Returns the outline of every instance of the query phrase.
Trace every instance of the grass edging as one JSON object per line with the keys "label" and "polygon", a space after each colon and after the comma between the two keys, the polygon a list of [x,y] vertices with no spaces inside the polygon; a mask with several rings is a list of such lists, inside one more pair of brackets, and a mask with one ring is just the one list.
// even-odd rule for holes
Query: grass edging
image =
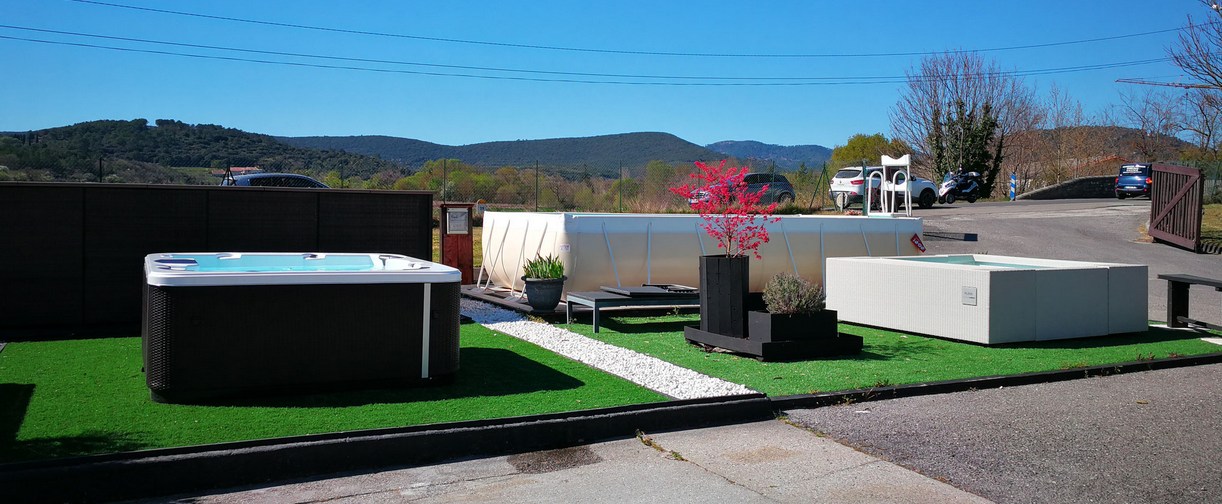
{"label": "grass edging", "polygon": [[552,449],[634,436],[637,430],[653,432],[725,425],[774,418],[773,405],[763,393],[652,403],[516,417],[266,439],[12,463],[0,465],[0,502],[97,502],[154,497],[336,473],[361,471],[393,466],[422,465],[467,457],[488,456]]}
{"label": "grass edging", "polygon": [[1104,376],[1207,364],[1222,363],[1222,352],[1112,364],[1009,375],[1001,375],[858,389],[832,392],[769,397],[776,411],[799,408],[810,408],[834,405],[965,391],[977,389],[1024,385],[1062,381],[1099,376]]}

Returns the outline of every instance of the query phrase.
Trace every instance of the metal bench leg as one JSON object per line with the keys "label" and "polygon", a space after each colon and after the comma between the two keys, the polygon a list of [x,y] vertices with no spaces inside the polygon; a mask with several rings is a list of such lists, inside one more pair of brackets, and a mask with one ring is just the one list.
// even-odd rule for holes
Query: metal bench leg
{"label": "metal bench leg", "polygon": [[572,303],[567,300],[565,301],[566,308],[566,324],[572,324],[572,320],[573,310]]}
{"label": "metal bench leg", "polygon": [[1188,324],[1177,320],[1181,316],[1187,317],[1189,313],[1189,290],[1190,284],[1181,282],[1168,281],[1167,304],[1167,325],[1172,328],[1188,327]]}
{"label": "metal bench leg", "polygon": [[595,302],[593,308],[593,320],[592,324],[594,333],[599,333],[599,306],[597,302]]}

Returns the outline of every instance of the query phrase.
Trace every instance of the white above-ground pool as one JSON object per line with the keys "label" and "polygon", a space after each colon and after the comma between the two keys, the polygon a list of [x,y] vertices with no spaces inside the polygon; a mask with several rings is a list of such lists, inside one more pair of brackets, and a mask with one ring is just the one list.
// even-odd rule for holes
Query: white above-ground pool
{"label": "white above-ground pool", "polygon": [[396,254],[314,253],[171,253],[147,255],[145,261],[142,341],[147,384],[155,402],[192,402],[230,396],[325,390],[338,387],[380,388],[450,377],[458,370],[460,271],[446,266]]}
{"label": "white above-ground pool", "polygon": [[1063,339],[1147,331],[1147,266],[1028,258],[977,254],[882,258],[876,257],[828,258],[827,263],[827,307],[837,311],[841,321],[986,344]]}
{"label": "white above-ground pool", "polygon": [[[482,283],[506,288],[521,289],[524,263],[538,255],[557,255],[565,266],[564,291],[597,291],[602,286],[639,286],[645,284],[699,285],[699,256],[726,253],[701,227],[705,220],[697,214],[613,214],[485,212],[482,239]],[[831,257],[858,256],[908,256],[922,253],[912,241],[922,233],[922,219],[904,217],[884,218],[847,216],[784,215],[778,222],[765,224],[771,240],[759,247],[760,259],[750,256],[750,291],[758,292],[775,275],[783,272],[794,273],[817,283],[823,283],[823,259]]]}

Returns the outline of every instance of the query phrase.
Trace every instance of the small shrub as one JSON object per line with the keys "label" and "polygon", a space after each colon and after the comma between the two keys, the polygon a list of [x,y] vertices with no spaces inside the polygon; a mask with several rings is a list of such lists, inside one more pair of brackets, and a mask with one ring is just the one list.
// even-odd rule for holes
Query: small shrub
{"label": "small shrub", "polygon": [[553,255],[546,256],[548,257],[537,256],[533,259],[528,261],[525,267],[524,275],[528,278],[547,279],[557,279],[564,276],[564,267],[559,258]]}
{"label": "small shrub", "polygon": [[1222,203],[1222,186],[1216,186],[1210,191],[1205,194],[1203,204],[1218,204]]}
{"label": "small shrub", "polygon": [[821,287],[807,280],[795,275],[787,273],[782,273],[773,277],[766,285],[764,289],[764,300],[770,313],[777,314],[812,314],[825,308],[825,295]]}

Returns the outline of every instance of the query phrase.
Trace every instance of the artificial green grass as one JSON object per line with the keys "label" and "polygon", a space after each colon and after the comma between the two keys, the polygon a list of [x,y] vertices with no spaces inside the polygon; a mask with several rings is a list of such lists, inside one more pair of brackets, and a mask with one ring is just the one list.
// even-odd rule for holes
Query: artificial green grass
{"label": "artificial green grass", "polygon": [[594,335],[589,324],[576,323],[560,327],[612,344],[650,355],[696,371],[744,385],[772,396],[825,392],[904,384],[1074,368],[1222,351],[1222,347],[1201,341],[1198,333],[1151,328],[1147,333],[1033,343],[985,346],[844,324],[839,325],[841,332],[864,337],[863,351],[854,357],[793,362],[760,362],[752,358],[722,353],[708,353],[684,341],[682,326],[699,324],[699,315],[672,315],[660,317],[606,317],[601,317],[601,332]]}
{"label": "artificial green grass", "polygon": [[359,391],[231,401],[223,405],[164,405],[150,401],[142,370],[140,338],[11,343],[0,354],[0,462],[93,454],[309,434],[550,413],[629,404],[665,401],[665,397],[619,378],[562,357],[534,345],[470,323],[461,326],[461,367],[452,384],[408,389]]}

